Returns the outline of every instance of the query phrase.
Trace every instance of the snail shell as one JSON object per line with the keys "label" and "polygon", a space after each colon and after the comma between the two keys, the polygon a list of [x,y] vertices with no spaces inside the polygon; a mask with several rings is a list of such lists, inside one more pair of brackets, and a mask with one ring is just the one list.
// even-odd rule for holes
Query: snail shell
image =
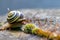
{"label": "snail shell", "polygon": [[12,23],[24,20],[25,19],[23,14],[19,11],[10,11],[8,14],[7,21],[10,23]]}

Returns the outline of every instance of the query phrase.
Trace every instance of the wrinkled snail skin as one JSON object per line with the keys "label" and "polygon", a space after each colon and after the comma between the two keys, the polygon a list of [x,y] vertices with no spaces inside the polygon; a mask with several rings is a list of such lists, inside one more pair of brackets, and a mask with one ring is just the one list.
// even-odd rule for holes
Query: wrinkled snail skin
{"label": "wrinkled snail skin", "polygon": [[2,26],[0,29],[0,31],[6,30],[6,29],[11,27],[12,26],[8,23],[7,23],[3,25]]}
{"label": "wrinkled snail skin", "polygon": [[20,22],[11,24],[7,22],[6,24],[5,22],[4,26],[3,24],[1,28],[0,26],[0,31],[7,30],[7,29],[11,30],[11,28],[17,28],[17,27],[21,28],[23,24]]}
{"label": "wrinkled snail skin", "polygon": [[[33,34],[40,36],[46,37],[47,39],[54,40],[60,40],[60,33],[59,35],[53,32],[45,31],[39,28],[35,28],[37,27],[35,25],[34,28],[33,28],[30,27],[34,27],[29,25],[33,25],[32,24],[28,24],[24,26],[26,27],[23,29],[27,29],[25,30],[23,31],[28,31],[25,33],[27,33],[31,32]],[[31,28],[31,29],[28,29],[30,28]],[[27,30],[30,30],[30,31],[29,31]],[[28,27],[28,28],[27,28],[27,27]]]}

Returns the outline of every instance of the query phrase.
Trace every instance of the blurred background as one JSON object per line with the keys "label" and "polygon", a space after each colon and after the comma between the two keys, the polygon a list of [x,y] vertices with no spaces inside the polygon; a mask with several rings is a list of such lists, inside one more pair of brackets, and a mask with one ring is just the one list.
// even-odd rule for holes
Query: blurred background
{"label": "blurred background", "polygon": [[[6,19],[6,14],[8,12],[8,7],[10,10],[19,10],[19,9],[24,12],[23,13],[30,13],[31,14],[31,13],[38,13],[39,14],[39,13],[43,13],[44,14],[45,13],[45,15],[47,14],[47,15],[52,15],[52,16],[60,16],[60,0],[0,0],[0,16],[1,18],[0,18],[0,21],[4,21],[3,19]],[[23,10],[21,10],[22,8]],[[40,12],[38,13],[38,12]],[[32,9],[33,9],[33,10]],[[32,11],[31,11],[32,10]],[[58,13],[58,14],[57,13]],[[5,17],[5,18],[4,18]]]}
{"label": "blurred background", "polygon": [[11,10],[22,9],[59,9],[60,7],[60,0],[0,0],[0,15],[4,15],[8,12],[7,8],[10,8]]}

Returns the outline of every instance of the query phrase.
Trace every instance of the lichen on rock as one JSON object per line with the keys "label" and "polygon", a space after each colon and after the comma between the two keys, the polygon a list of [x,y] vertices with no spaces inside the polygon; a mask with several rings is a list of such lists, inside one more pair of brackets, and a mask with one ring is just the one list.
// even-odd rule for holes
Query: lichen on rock
{"label": "lichen on rock", "polygon": [[29,24],[27,24],[23,27],[25,27],[24,30],[24,32],[28,33],[32,33],[32,31],[35,27],[35,25],[31,23]]}

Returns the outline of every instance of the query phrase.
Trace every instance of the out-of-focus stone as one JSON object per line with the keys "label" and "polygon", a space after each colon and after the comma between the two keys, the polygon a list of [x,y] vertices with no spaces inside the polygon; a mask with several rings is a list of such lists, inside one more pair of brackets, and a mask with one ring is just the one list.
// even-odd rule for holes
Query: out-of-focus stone
{"label": "out-of-focus stone", "polygon": [[[29,34],[27,34],[23,32],[18,32],[18,33],[16,32],[17,33],[9,31],[0,31],[0,40],[41,40],[39,39],[44,40],[44,39],[47,40],[46,38],[39,37],[35,35]],[[16,37],[18,34],[20,34],[18,37]],[[16,33],[15,34],[14,34],[11,33]],[[16,36],[14,35],[16,34],[17,34]]]}

